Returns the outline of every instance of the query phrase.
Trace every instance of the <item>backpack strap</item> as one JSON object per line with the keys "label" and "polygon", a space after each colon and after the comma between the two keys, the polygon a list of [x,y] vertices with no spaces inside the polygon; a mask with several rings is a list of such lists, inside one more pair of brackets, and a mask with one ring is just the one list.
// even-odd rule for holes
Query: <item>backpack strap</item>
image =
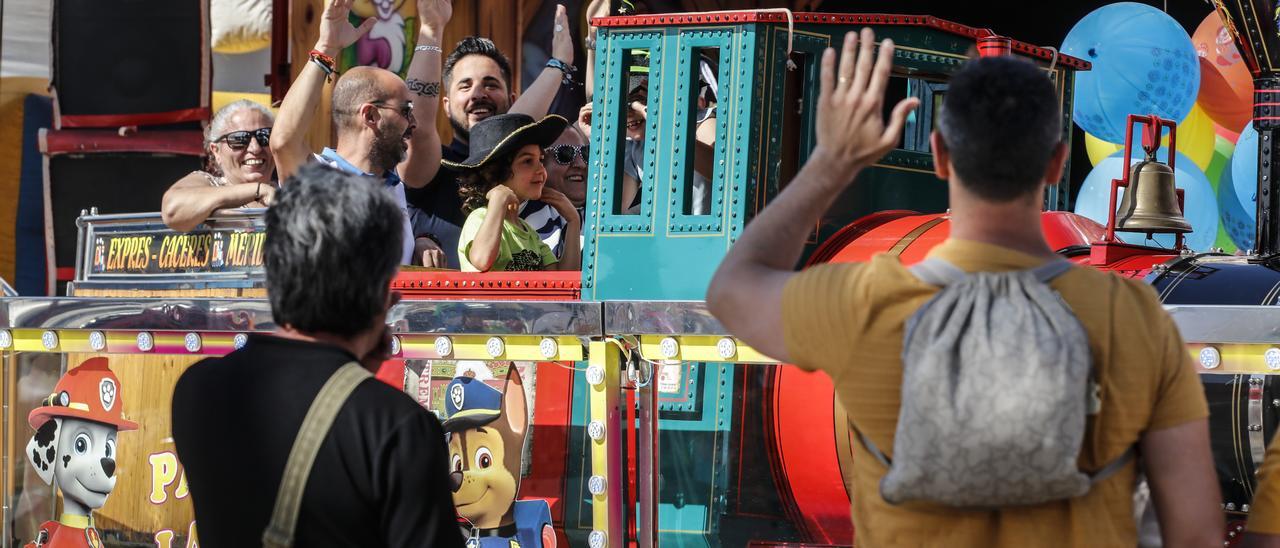
{"label": "backpack strap", "polygon": [[1121,469],[1136,457],[1137,453],[1137,444],[1130,446],[1125,452],[1108,463],[1096,472],[1090,476],[1090,484],[1095,485],[1106,479]]}
{"label": "backpack strap", "polygon": [[891,468],[891,461],[877,446],[858,429],[857,429],[850,420],[849,425],[854,431],[863,445],[873,457],[887,468]]}
{"label": "backpack strap", "polygon": [[937,257],[930,257],[910,267],[909,271],[918,278],[928,284],[939,287],[943,287],[961,280],[967,276],[966,272],[947,261]]}
{"label": "backpack strap", "polygon": [[1066,259],[1057,258],[1049,261],[1039,266],[1030,269],[1030,272],[1040,281],[1047,284],[1054,279],[1070,270],[1075,265]]}
{"label": "backpack strap", "polygon": [[[928,284],[941,287],[957,282],[967,276],[966,272],[947,261],[937,257],[931,257],[909,268],[910,272],[918,278]],[[1075,265],[1066,259],[1052,259],[1045,263],[1029,270],[1041,283],[1047,283],[1070,270]]]}
{"label": "backpack strap", "polygon": [[280,548],[292,546],[303,493],[321,443],[326,437],[339,411],[355,388],[372,375],[356,362],[348,362],[328,379],[310,405],[292,447],[279,487],[270,522],[263,534],[263,547]]}

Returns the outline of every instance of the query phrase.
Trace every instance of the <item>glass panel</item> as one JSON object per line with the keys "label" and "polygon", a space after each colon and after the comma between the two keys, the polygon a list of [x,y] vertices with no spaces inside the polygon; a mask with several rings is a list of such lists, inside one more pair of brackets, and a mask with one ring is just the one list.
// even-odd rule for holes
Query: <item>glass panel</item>
{"label": "glass panel", "polygon": [[848,463],[848,434],[833,427],[846,422],[834,399],[830,383],[789,366],[689,362],[660,364],[655,382],[659,393],[660,474],[658,504],[660,545],[683,547],[771,545],[778,543],[807,543],[823,545],[850,545],[853,537],[849,503],[841,468]]}
{"label": "glass panel", "polygon": [[624,137],[621,142],[621,150],[618,156],[622,163],[622,174],[617,180],[611,212],[616,215],[639,215],[644,194],[643,183],[647,178],[652,179],[652,162],[648,161],[645,144],[646,133],[651,130],[647,121],[650,106],[650,97],[655,95],[650,88],[650,49],[633,48],[624,51],[623,60],[627,70],[624,77],[625,85],[621,87],[623,107],[619,116],[623,123]]}

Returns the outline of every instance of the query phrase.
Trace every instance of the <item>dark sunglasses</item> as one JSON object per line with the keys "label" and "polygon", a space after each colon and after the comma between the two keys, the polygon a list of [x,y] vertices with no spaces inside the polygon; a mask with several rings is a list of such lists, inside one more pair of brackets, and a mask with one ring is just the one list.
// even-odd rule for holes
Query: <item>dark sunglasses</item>
{"label": "dark sunglasses", "polygon": [[398,111],[403,118],[407,120],[414,120],[413,109],[414,106],[412,101],[408,101],[397,107],[397,106],[381,101],[374,101],[369,104],[381,109],[390,109]]}
{"label": "dark sunglasses", "polygon": [[234,150],[239,150],[247,148],[251,139],[255,139],[262,148],[268,148],[271,128],[260,128],[260,129],[249,131],[237,131],[226,134],[214,140],[214,142],[226,142],[228,146]]}
{"label": "dark sunglasses", "polygon": [[575,154],[580,155],[584,163],[588,163],[589,145],[585,144],[580,146],[566,145],[560,145],[547,148],[546,151],[556,162],[562,165],[570,165],[573,161]]}

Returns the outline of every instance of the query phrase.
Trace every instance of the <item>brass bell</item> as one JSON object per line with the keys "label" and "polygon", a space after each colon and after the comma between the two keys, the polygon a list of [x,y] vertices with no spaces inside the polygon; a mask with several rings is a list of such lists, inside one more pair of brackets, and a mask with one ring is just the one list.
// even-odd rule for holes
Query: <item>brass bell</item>
{"label": "brass bell", "polygon": [[1117,212],[1116,230],[1130,232],[1151,233],[1187,233],[1192,231],[1192,227],[1183,215],[1182,209],[1179,205],[1173,169],[1166,164],[1155,161],[1149,154],[1146,160],[1133,166],[1129,186],[1124,194]]}

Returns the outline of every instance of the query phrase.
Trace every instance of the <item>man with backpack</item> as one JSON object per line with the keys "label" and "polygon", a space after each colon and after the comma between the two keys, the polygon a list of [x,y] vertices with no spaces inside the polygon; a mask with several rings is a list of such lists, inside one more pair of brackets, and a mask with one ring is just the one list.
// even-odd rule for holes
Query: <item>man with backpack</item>
{"label": "man with backpack", "polygon": [[867,263],[821,265],[801,273],[793,272],[810,228],[860,172],[896,146],[916,99],[899,101],[885,123],[882,102],[893,59],[892,41],[882,42],[876,59],[873,33],[865,28],[861,36],[847,35],[838,64],[833,49],[822,57],[815,150],[794,180],[748,225],[721,265],[708,291],[707,305],[731,332],[765,355],[830,375],[856,438],[851,492],[853,521],[859,546],[1132,546],[1138,543],[1132,498],[1140,472],[1148,478],[1165,546],[1219,546],[1224,534],[1219,492],[1209,447],[1206,399],[1179,333],[1148,285],[1066,263],[1049,248],[1040,229],[1044,185],[1059,181],[1069,149],[1062,140],[1061,108],[1049,77],[1033,64],[1009,56],[974,60],[954,75],[931,142],[937,175],[948,182],[952,233],[922,264],[908,269],[893,255],[881,254]]}

